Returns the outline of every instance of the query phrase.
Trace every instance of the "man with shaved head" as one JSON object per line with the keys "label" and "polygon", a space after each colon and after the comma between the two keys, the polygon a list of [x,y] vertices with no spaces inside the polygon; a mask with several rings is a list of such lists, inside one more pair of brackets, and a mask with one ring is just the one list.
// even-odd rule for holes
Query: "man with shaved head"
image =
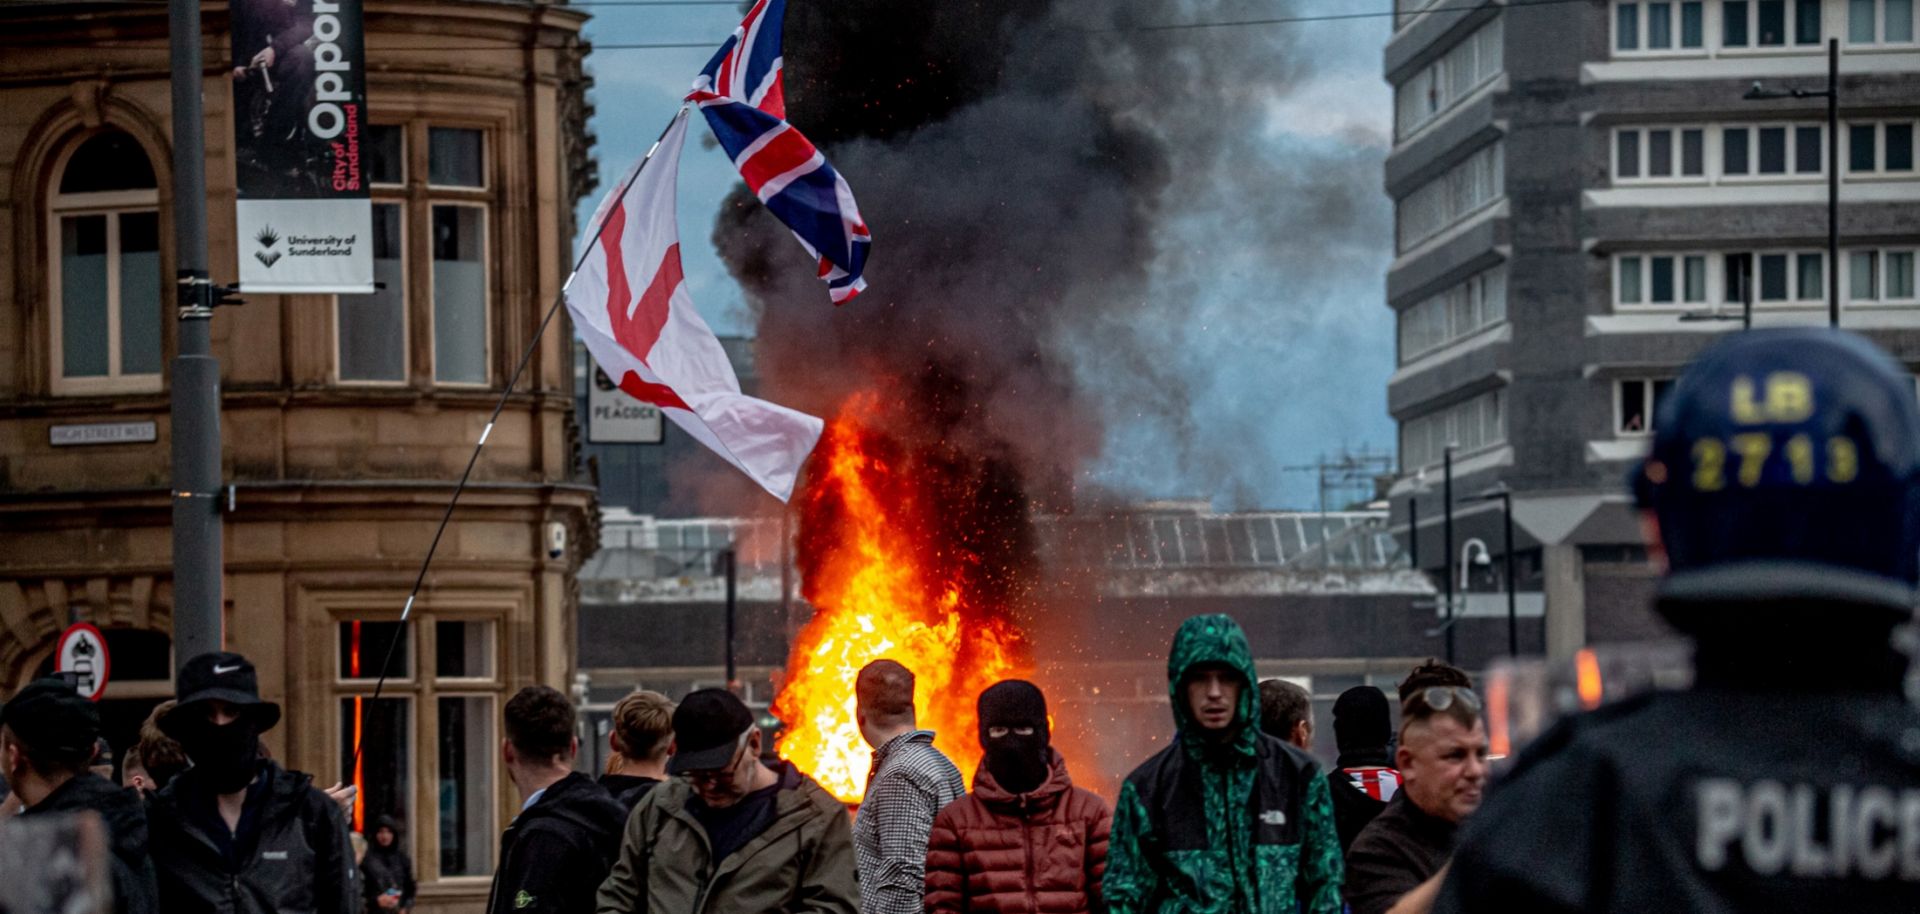
{"label": "man with shaved head", "polygon": [[896,661],[883,659],[864,666],[856,679],[857,721],[863,737],[874,750],[866,792],[854,825],[855,854],[861,895],[861,910],[867,914],[918,914],[924,910],[925,862],[934,819],[940,809],[965,793],[965,784],[956,766],[934,746],[935,732],[917,728],[914,706],[915,675]]}

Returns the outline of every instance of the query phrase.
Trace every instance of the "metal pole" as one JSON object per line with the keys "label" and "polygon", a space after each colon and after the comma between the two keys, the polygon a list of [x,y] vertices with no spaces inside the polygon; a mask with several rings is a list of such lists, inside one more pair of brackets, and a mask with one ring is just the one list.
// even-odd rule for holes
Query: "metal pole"
{"label": "metal pole", "polygon": [[1838,69],[1839,43],[1837,38],[1829,38],[1829,77],[1827,89],[1828,221],[1829,310],[1830,326],[1838,329],[1840,309],[1839,285],[1838,198],[1840,164],[1838,160]]}
{"label": "metal pole", "polygon": [[792,616],[791,597],[791,538],[790,525],[791,511],[788,506],[783,505],[781,509],[780,522],[780,604],[781,618],[787,629],[789,640],[797,633]]}
{"label": "metal pole", "polygon": [[1755,254],[1750,252],[1744,265],[1742,273],[1743,308],[1742,316],[1743,330],[1751,330],[1754,302]]}
{"label": "metal pole", "polygon": [[208,270],[200,0],[169,0],[169,18],[172,100],[171,114],[173,181],[171,198],[177,278],[177,352],[171,367],[171,400],[173,639],[176,662],[182,665],[197,655],[223,648],[222,600],[223,550],[219,497],[220,473],[219,364],[211,354],[210,327],[214,297]]}
{"label": "metal pole", "polygon": [[725,637],[726,641],[725,654],[725,677],[728,690],[738,690],[736,660],[736,579],[736,551],[730,548],[722,552],[725,578]]}
{"label": "metal pole", "polygon": [[1501,494],[1503,505],[1503,543],[1505,554],[1505,564],[1508,618],[1509,652],[1510,657],[1518,657],[1517,622],[1517,605],[1515,563],[1513,540],[1513,528],[1511,510],[1511,493],[1504,490]]}
{"label": "metal pole", "polygon": [[1452,472],[1452,444],[1444,447],[1443,462],[1444,541],[1443,553],[1444,559],[1443,585],[1446,610],[1445,617],[1445,657],[1447,663],[1453,664],[1455,660],[1454,603],[1453,563],[1456,559],[1454,551]]}
{"label": "metal pole", "polygon": [[1419,535],[1418,526],[1417,495],[1410,493],[1408,505],[1409,513],[1409,552],[1410,564],[1417,573],[1421,567],[1419,559]]}

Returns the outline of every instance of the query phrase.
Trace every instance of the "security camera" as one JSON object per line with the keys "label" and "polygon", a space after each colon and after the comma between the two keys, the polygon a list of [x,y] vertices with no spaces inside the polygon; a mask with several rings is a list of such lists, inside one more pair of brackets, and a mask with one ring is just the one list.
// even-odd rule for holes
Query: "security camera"
{"label": "security camera", "polygon": [[547,553],[550,558],[557,559],[564,555],[567,543],[567,530],[564,524],[557,522],[550,522],[547,528]]}

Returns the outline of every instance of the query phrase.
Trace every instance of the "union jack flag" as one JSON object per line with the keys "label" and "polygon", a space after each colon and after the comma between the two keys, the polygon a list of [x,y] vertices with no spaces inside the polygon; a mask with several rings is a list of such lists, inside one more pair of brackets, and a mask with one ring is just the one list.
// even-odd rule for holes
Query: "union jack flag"
{"label": "union jack flag", "polygon": [[697,77],[687,100],[698,105],[724,150],[734,162],[750,189],[793,233],[817,264],[834,303],[844,304],[865,289],[864,267],[872,239],[848,184],[806,137],[785,121],[781,45],[785,0],[760,0]]}

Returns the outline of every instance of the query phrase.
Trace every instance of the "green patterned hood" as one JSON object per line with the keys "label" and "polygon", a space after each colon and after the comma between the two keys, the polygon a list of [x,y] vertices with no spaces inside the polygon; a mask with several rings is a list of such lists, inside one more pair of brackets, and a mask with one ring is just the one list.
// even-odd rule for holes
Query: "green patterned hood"
{"label": "green patterned hood", "polygon": [[1177,729],[1190,754],[1197,754],[1205,748],[1199,729],[1192,719],[1184,693],[1184,680],[1195,667],[1208,663],[1226,664],[1240,673],[1243,682],[1234,723],[1237,729],[1231,744],[1233,751],[1249,757],[1254,756],[1257,737],[1259,691],[1249,644],[1243,629],[1229,616],[1222,614],[1192,616],[1182,624],[1175,636],[1168,660],[1169,697]]}

